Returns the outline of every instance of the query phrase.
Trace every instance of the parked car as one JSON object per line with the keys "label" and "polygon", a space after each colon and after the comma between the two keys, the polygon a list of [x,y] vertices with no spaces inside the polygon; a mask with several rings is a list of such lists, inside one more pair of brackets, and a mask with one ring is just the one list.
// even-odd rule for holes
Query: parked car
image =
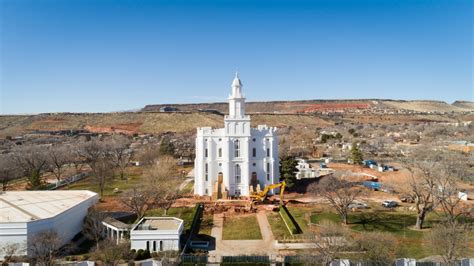
{"label": "parked car", "polygon": [[382,202],[382,206],[388,208],[394,208],[398,206],[398,203],[395,201],[391,201],[387,200]]}
{"label": "parked car", "polygon": [[414,203],[414,200],[412,196],[408,195],[403,195],[399,197],[401,202]]}
{"label": "parked car", "polygon": [[355,201],[350,204],[347,206],[351,209],[366,209],[370,207],[365,203],[356,201]]}

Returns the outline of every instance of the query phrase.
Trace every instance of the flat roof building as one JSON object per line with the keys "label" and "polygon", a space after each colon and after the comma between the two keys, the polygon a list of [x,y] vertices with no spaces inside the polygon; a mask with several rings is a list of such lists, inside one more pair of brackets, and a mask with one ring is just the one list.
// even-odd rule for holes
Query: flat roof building
{"label": "flat roof building", "polygon": [[87,214],[88,208],[95,204],[98,200],[97,193],[85,190],[65,190],[63,191],[8,191],[0,193],[0,257],[4,256],[1,251],[3,246],[11,244],[18,244],[22,246],[22,252],[16,255],[28,255],[28,251],[29,243],[36,234],[46,230],[53,230],[57,232],[63,244],[67,243],[78,233],[82,230],[83,222],[84,218]]}
{"label": "flat roof building", "polygon": [[143,217],[132,229],[130,235],[131,245],[131,249],[140,250],[138,249],[147,250],[151,252],[156,252],[170,250],[174,250],[178,251],[180,248],[180,238],[184,228],[183,220],[173,217]]}

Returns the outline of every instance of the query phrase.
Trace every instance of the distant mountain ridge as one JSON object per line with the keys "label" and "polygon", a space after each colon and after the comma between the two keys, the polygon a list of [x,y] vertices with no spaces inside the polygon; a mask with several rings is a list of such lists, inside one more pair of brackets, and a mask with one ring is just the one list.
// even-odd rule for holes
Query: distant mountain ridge
{"label": "distant mountain ridge", "polygon": [[[246,102],[246,109],[248,113],[304,113],[321,112],[344,111],[369,109],[373,109],[389,111],[405,110],[405,111],[433,113],[444,112],[474,112],[474,102],[468,101],[455,101],[452,105],[443,101],[429,100],[402,100],[380,99],[344,99],[342,100],[307,100],[285,101],[266,101]],[[215,110],[226,114],[228,106],[226,102],[216,102],[212,103],[173,104],[159,104],[147,105],[140,111],[151,112],[159,111],[163,107],[172,107],[184,111]]]}

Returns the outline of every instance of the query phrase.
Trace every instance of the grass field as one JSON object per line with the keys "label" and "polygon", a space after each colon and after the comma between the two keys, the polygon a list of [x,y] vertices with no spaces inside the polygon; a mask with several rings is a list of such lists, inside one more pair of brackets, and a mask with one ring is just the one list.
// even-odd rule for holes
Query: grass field
{"label": "grass field", "polygon": [[[113,191],[116,187],[120,191],[124,191],[140,184],[143,180],[140,174],[129,174],[127,180],[122,180],[117,176],[112,179],[107,180],[105,184],[104,196],[110,196],[117,195]],[[99,193],[99,186],[96,180],[91,176],[90,176],[76,183],[69,185],[69,187],[64,187],[64,189],[77,190],[90,190]]]}
{"label": "grass field", "polygon": [[[412,229],[416,222],[416,217],[414,213],[410,213],[394,211],[384,211],[378,210],[374,212],[373,209],[361,212],[351,213],[348,218],[349,222],[348,226],[355,232],[376,231],[388,232],[394,235],[398,240],[406,256],[416,258],[422,258],[431,255],[431,251],[427,249],[424,240],[424,236],[431,226],[438,222],[439,217],[432,213],[428,215],[427,219],[425,222],[424,227],[428,229],[420,231]],[[330,212],[321,212],[319,213],[312,213],[311,218],[311,222],[316,224],[324,220],[329,220],[340,224],[341,219],[338,214]]]}
{"label": "grass field", "polygon": [[282,239],[286,238],[291,237],[291,235],[280,215],[278,212],[267,212],[267,218],[271,228],[273,234],[276,240],[277,239]]}
{"label": "grass field", "polygon": [[223,233],[222,240],[249,240],[262,239],[262,237],[258,223],[255,215],[251,215],[247,216],[228,218],[224,222]]}
{"label": "grass field", "polygon": [[213,216],[209,214],[205,214],[202,219],[202,220],[198,234],[207,235],[211,236],[211,232],[213,225]]}
{"label": "grass field", "polygon": [[309,214],[311,213],[311,209],[310,207],[290,206],[292,205],[288,206],[287,207],[288,211],[289,211],[300,227],[304,234],[308,229],[309,219]]}

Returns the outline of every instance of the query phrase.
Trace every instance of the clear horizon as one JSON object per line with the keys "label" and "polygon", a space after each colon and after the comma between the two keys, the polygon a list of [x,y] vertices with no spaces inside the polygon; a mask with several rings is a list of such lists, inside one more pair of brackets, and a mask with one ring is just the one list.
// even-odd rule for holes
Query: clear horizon
{"label": "clear horizon", "polygon": [[0,44],[0,114],[25,114],[59,112],[113,112],[139,109],[149,104],[167,104],[225,102],[230,92],[230,86],[234,73],[238,69],[244,85],[243,89],[248,101],[320,100],[347,99],[436,100],[451,103],[457,100],[473,101],[472,33],[473,3],[467,0],[438,0],[388,1],[375,0],[259,1],[182,1],[80,0],[62,1],[58,0],[24,1],[6,0],[0,2],[1,39]]}

